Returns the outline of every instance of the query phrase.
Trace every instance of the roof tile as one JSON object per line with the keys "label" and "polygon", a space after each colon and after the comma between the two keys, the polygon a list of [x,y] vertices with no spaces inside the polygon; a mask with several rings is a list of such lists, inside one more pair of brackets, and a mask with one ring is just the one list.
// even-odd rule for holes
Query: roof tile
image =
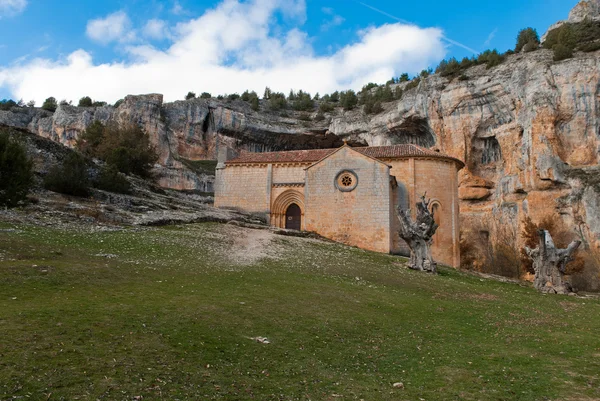
{"label": "roof tile", "polygon": [[[314,163],[328,156],[338,149],[317,149],[313,150],[306,150],[256,153],[252,152],[242,152],[238,157],[226,162],[226,164],[270,163]],[[461,165],[464,165],[462,161],[439,152],[417,146],[410,144],[400,144],[402,145],[362,147],[355,147],[353,149],[367,156],[379,159],[414,157],[430,157],[453,160]]]}

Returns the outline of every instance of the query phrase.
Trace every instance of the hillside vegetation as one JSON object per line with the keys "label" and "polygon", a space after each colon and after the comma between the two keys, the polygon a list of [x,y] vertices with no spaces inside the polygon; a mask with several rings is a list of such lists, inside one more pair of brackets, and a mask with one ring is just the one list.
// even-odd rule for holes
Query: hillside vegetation
{"label": "hillside vegetation", "polygon": [[405,270],[399,258],[315,240],[278,236],[266,231],[212,223],[164,228],[114,228],[84,225],[61,229],[0,221],[0,399],[73,400],[362,400],[578,400],[600,398],[600,303],[597,299],[543,296],[528,287],[492,281],[442,268],[438,277]]}

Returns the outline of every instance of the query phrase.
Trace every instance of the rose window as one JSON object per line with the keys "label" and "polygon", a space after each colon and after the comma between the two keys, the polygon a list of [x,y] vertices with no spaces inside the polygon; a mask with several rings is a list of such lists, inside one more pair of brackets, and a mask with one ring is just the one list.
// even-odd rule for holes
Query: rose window
{"label": "rose window", "polygon": [[358,179],[354,172],[348,170],[344,170],[338,174],[335,181],[335,185],[340,191],[344,192],[348,192],[353,190],[357,187]]}

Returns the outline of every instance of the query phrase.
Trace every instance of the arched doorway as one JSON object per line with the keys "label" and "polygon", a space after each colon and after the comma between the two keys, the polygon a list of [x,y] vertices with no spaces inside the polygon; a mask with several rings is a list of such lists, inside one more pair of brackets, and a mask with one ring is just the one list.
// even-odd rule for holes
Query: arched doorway
{"label": "arched doorway", "polygon": [[301,209],[297,204],[293,203],[286,209],[286,214],[285,227],[286,229],[301,230],[302,225],[301,224]]}

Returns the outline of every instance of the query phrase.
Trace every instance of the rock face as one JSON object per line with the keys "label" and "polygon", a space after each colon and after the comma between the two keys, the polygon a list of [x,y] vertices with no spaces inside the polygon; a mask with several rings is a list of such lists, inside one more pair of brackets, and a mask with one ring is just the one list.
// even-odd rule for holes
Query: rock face
{"label": "rock face", "polygon": [[[600,52],[579,54],[572,59],[554,63],[551,51],[540,50],[531,53],[512,55],[500,66],[487,70],[485,66],[476,66],[465,72],[469,80],[449,79],[434,75],[422,80],[417,88],[406,91],[402,100],[386,103],[382,113],[369,117],[359,108],[347,112],[338,107],[321,122],[311,120],[316,114],[271,112],[265,102],[257,113],[245,102],[196,99],[164,104],[161,95],[128,96],[119,107],[81,108],[61,105],[55,113],[26,108],[0,113],[0,123],[26,128],[30,131],[70,146],[93,120],[138,123],[150,134],[160,153],[161,185],[170,188],[212,190],[211,174],[198,174],[186,168],[186,160],[215,159],[217,145],[256,151],[320,148],[340,146],[343,138],[355,144],[378,145],[412,143],[437,149],[464,161],[467,166],[460,174],[461,215],[463,228],[474,227],[476,221],[508,216],[517,227],[526,214],[536,222],[548,216],[558,218],[576,231],[586,247],[600,254],[600,184],[599,180],[600,126]],[[591,11],[599,1],[585,2]]]}
{"label": "rock face", "polygon": [[582,0],[572,9],[569,15],[568,22],[575,23],[583,21],[586,18],[597,18],[600,14],[600,0]]}

